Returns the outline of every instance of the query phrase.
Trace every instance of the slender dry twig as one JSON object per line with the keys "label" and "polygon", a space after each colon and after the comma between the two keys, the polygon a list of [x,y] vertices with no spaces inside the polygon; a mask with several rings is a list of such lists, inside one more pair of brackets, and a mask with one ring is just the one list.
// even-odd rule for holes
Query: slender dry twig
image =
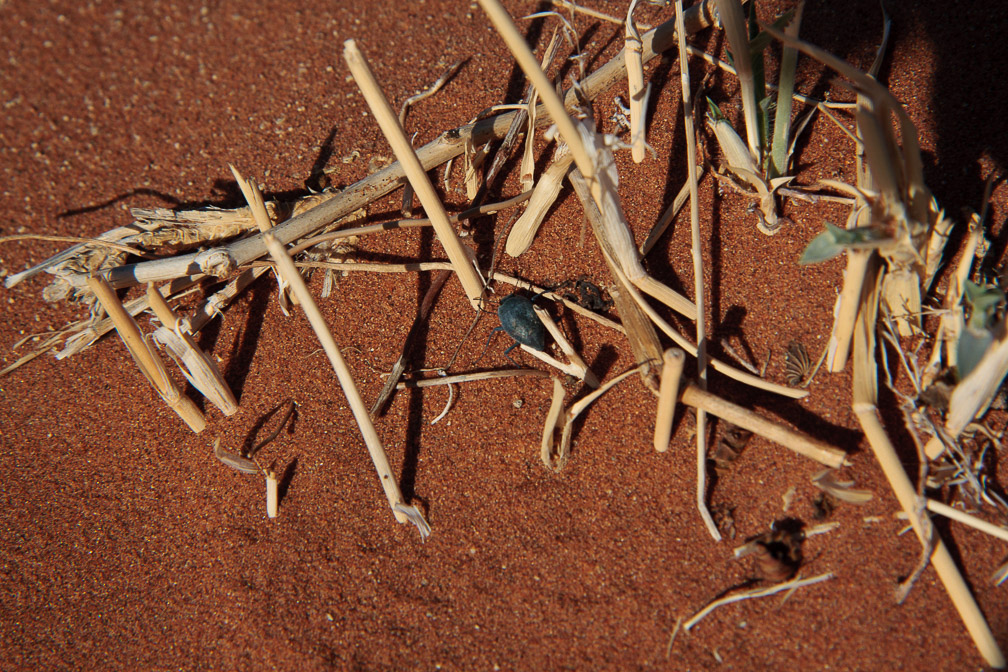
{"label": "slender dry twig", "polygon": [[749,590],[731,594],[713,601],[683,624],[683,628],[688,631],[715,609],[721,606],[745,600],[769,596],[784,591],[789,591],[801,587],[811,585],[834,578],[833,571],[805,579],[798,578],[779,584],[764,588]]}
{"label": "slender dry twig", "polygon": [[205,428],[206,422],[202,413],[188,397],[184,396],[169,377],[163,363],[142,333],[130,314],[123,308],[122,304],[108,283],[101,276],[88,279],[88,285],[112,321],[128,350],[137,363],[140,369],[162,398],[186,423],[194,432],[199,433]]}
{"label": "slender dry twig", "polygon": [[664,452],[668,450],[674,416],[675,407],[678,397],[685,357],[684,351],[679,348],[669,348],[664,352],[654,436],[654,446],[657,452]]}
{"label": "slender dry twig", "polygon": [[[224,276],[232,269],[264,255],[265,248],[260,234],[223,246],[155,261],[123,265],[110,270],[107,279],[115,288],[205,274]],[[399,187],[405,174],[400,163],[396,162],[348,187],[336,197],[328,200],[279,224],[272,232],[282,244],[288,244],[340,219]],[[508,112],[486,118],[448,131],[416,151],[425,171],[437,166],[463,153],[465,138],[471,137],[475,145],[504,136],[517,112]],[[572,109],[586,100],[592,100],[625,76],[625,64],[621,53],[582,80],[577,91],[569,90],[563,103]],[[642,61],[647,63],[674,44],[674,21],[669,21],[642,35]],[[691,34],[711,25],[712,17],[709,0],[703,0],[686,11],[686,31]],[[552,122],[544,106],[537,113],[537,126],[544,127]],[[75,286],[85,286],[84,276],[67,278]]]}
{"label": "slender dry twig", "polygon": [[[24,240],[34,240],[58,242],[71,242],[98,247],[106,247],[144,258],[150,257],[149,253],[124,244],[96,238],[40,234],[12,234],[10,235],[0,236],[0,243]],[[7,288],[15,285],[21,278],[17,276],[11,276],[7,282]]]}
{"label": "slender dry twig", "polygon": [[482,280],[474,267],[472,253],[463,246],[450,222],[442,204],[422,165],[374,77],[364,56],[357,48],[354,40],[346,40],[344,44],[344,58],[362,93],[397,158],[402,165],[415,192],[429,217],[473,308],[478,310],[482,306],[484,287]]}
{"label": "slender dry twig", "polygon": [[[279,274],[283,276],[299,300],[303,309],[331,363],[357,422],[396,520],[401,523],[412,522],[418,529],[423,539],[430,535],[430,528],[419,509],[406,504],[391,469],[386,452],[375,429],[349,368],[344,360],[323,316],[300,274],[296,269],[288,253],[272,234],[266,232],[264,239],[267,248],[274,260]],[[239,186],[253,210],[253,214],[261,227],[268,223],[268,216],[263,208],[255,206],[262,203],[256,185],[241,178],[235,171]]]}

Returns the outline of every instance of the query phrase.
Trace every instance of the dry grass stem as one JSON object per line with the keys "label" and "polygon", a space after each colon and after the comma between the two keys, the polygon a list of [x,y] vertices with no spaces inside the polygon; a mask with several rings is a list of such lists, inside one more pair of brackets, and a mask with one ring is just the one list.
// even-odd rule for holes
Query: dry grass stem
{"label": "dry grass stem", "polygon": [[579,137],[573,121],[567,113],[563,102],[553,88],[551,83],[514,23],[511,16],[498,0],[479,0],[480,5],[536,90],[550,116],[570,148],[577,166],[590,181],[594,175],[593,164],[582,143],[578,141]]}
{"label": "dry grass stem", "polygon": [[633,18],[633,12],[637,5],[638,0],[631,0],[627,13],[625,24],[625,45],[623,50],[627,73],[630,114],[631,151],[633,162],[638,163],[643,161],[646,155],[645,142],[645,100],[646,96],[645,91],[642,61],[642,45],[641,38]]}
{"label": "dry grass stem", "polygon": [[573,160],[565,144],[560,144],[554,152],[553,161],[544,172],[535,186],[525,210],[513,226],[508,236],[505,249],[509,256],[516,257],[527,251],[546,215],[559,195],[563,180],[569,169]]}
{"label": "dry grass stem", "polygon": [[777,443],[795,452],[832,468],[838,468],[845,465],[846,453],[833,447],[826,443],[766,419],[749,410],[739,406],[701,389],[695,385],[689,384],[684,387],[680,396],[680,402],[695,408],[700,408],[713,415]]}
{"label": "dry grass stem", "polygon": [[[800,399],[809,395],[808,391],[792,388],[767,381],[757,376],[731,366],[719,360],[711,358],[708,361],[712,369],[730,378],[756,388],[772,392],[788,398]],[[696,346],[689,342],[684,336],[674,329],[652,308],[626,279],[625,276],[621,276],[626,284],[626,288],[640,307],[646,313],[653,323],[674,341],[676,345],[692,356],[696,357],[697,351]],[[617,267],[616,272],[621,273]]]}
{"label": "dry grass stem", "polygon": [[582,371],[577,377],[585,382],[589,387],[598,388],[601,383],[585,362],[575,350],[556,323],[545,309],[539,306],[532,306],[535,313],[573,366]]}
{"label": "dry grass stem", "polygon": [[93,277],[88,280],[89,287],[108,315],[127,348],[143,373],[169,407],[179,415],[194,432],[200,433],[207,425],[204,416],[191,400],[184,396],[170,378],[160,358],[152,348],[129,313],[124,309],[122,304],[108,283],[102,277]]}
{"label": "dry grass stem", "polygon": [[685,353],[679,348],[669,348],[664,352],[654,436],[654,446],[657,452],[664,452],[668,450],[670,441],[675,408],[679,394],[679,390],[685,358]]}
{"label": "dry grass stem", "polygon": [[[40,234],[13,234],[0,236],[0,243],[11,242],[23,240],[34,240],[58,242],[69,242],[98,247],[105,247],[141,257],[148,257],[148,253],[127,245],[99,238],[93,238]],[[26,272],[11,275],[4,283],[8,288],[17,284],[26,276]]]}
{"label": "dry grass stem", "polygon": [[[633,299],[634,291],[626,277],[618,267],[618,263],[610,252],[605,232],[606,228],[603,217],[596,204],[592,199],[586,182],[575,173],[571,179],[584,210],[586,216],[603,250],[603,257],[613,276],[614,284],[609,288],[637,364],[660,361],[661,357],[661,344],[653,326],[646,315]],[[648,368],[641,367],[641,374],[645,385],[652,389],[658,388]]]}
{"label": "dry grass stem", "polygon": [[997,538],[1008,541],[1008,528],[993,524],[948,505],[929,498],[926,503],[927,509],[932,512],[964,524],[986,533]]}
{"label": "dry grass stem", "polygon": [[[645,257],[653,248],[691,195],[691,181],[689,177],[675,197],[672,204],[664,211],[662,215],[652,228],[639,250],[640,259]],[[704,165],[696,166],[697,180],[704,174]]]}
{"label": "dry grass stem", "polygon": [[[413,522],[424,537],[429,533],[429,528],[418,509],[405,504],[382,445],[351,374],[322,315],[301,276],[284,248],[270,233],[265,233],[264,241],[276,264],[277,270],[298,298],[336,373],[361,432],[394,515],[400,523]],[[267,228],[268,222],[265,211],[254,206],[261,198],[255,185],[243,179],[235,172],[236,178],[261,228]]]}
{"label": "dry grass stem", "polygon": [[[693,263],[696,313],[697,368],[697,385],[704,391],[707,387],[707,344],[703,261],[700,234],[698,192],[698,177],[696,167],[696,139],[694,127],[682,2],[676,1],[676,32],[678,37],[679,59],[687,151],[688,181],[690,193],[691,250]],[[716,541],[720,541],[721,535],[706,505],[707,426],[705,410],[697,409],[696,424],[696,506],[710,534]]]}
{"label": "dry grass stem", "polygon": [[471,255],[463,246],[450,222],[442,204],[413,148],[373,75],[366,61],[353,40],[347,40],[344,44],[344,58],[383,133],[404,170],[421,204],[432,221],[435,230],[474,309],[482,308],[484,286],[482,280],[472,264]]}
{"label": "dry grass stem", "polygon": [[683,628],[688,631],[715,609],[721,606],[749,599],[765,597],[784,591],[790,591],[794,589],[818,583],[834,578],[832,571],[806,579],[796,578],[792,580],[765,588],[743,591],[725,596],[713,601],[683,624]]}
{"label": "dry grass stem", "polygon": [[265,480],[266,484],[266,502],[267,514],[270,519],[278,517],[278,506],[279,502],[278,489],[278,480],[274,472],[270,470],[266,472]]}
{"label": "dry grass stem", "polygon": [[565,457],[569,455],[574,422],[587,407],[620,382],[637,372],[640,367],[635,367],[607,381],[598,388],[571,405],[565,413],[559,453]]}
{"label": "dry grass stem", "polygon": [[359,391],[322,314],[304,282],[284,248],[271,234],[266,234],[264,239],[270,253],[277,265],[278,272],[283,276],[299,299],[303,309],[331,363],[357,422],[389,503],[398,522],[414,522],[423,537],[429,535],[429,527],[418,509],[405,503],[383,447]]}
{"label": "dry grass stem", "polygon": [[[224,246],[147,262],[118,266],[107,272],[107,279],[115,288],[203,275],[223,276],[232,269],[266,254],[261,235],[235,241]],[[338,195],[290,218],[277,226],[274,232],[280,242],[286,245],[342,218],[399,187],[405,174],[400,163],[396,162],[348,187]],[[473,122],[449,131],[416,151],[425,170],[438,166],[461,154],[464,147],[462,139],[471,136],[476,144],[504,137],[517,113],[509,112]],[[573,108],[585,100],[592,100],[625,76],[625,62],[621,53],[584,78],[577,92],[569,90],[564,103]],[[642,60],[647,63],[674,44],[674,21],[667,21],[642,36],[643,47]],[[686,32],[692,34],[711,25],[713,20],[710,1],[704,0],[686,11]],[[537,124],[541,127],[550,124],[550,117],[540,105]],[[70,279],[82,286],[87,285],[84,277],[78,280]]]}
{"label": "dry grass stem", "polygon": [[154,332],[154,340],[166,347],[169,353],[179,366],[190,383],[227,416],[233,415],[238,409],[237,401],[213,360],[196,344],[191,335],[182,328],[179,320],[152,282],[148,287],[147,295],[149,304],[163,326]]}
{"label": "dry grass stem", "polygon": [[397,385],[397,389],[416,388],[422,388],[462,383],[513,377],[528,377],[547,378],[551,375],[537,369],[522,368],[520,369],[506,369],[474,372],[441,376],[434,378],[425,378],[400,381]]}
{"label": "dry grass stem", "polygon": [[852,406],[880,466],[900,504],[922,544],[933,544],[930,561],[980,653],[991,667],[1000,668],[1006,666],[1006,661],[986,621],[947,547],[932,528],[929,518],[918,513],[919,505],[918,492],[907,474],[897,453],[884,429],[877,412],[877,375],[875,361],[875,329],[881,290],[876,270],[870,270],[871,282],[864,283],[869,288],[862,302],[854,335],[853,359],[854,363],[853,398]]}
{"label": "dry grass stem", "polygon": [[551,404],[544,423],[541,445],[541,460],[548,469],[558,471],[565,466],[568,456],[563,450],[563,443],[557,435],[557,431],[563,429],[562,415],[565,396],[565,388],[559,379],[554,377]]}

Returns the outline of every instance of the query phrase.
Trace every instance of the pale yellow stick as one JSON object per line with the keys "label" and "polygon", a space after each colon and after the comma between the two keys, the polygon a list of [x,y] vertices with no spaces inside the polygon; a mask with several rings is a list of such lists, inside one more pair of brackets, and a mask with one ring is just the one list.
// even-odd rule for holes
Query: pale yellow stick
{"label": "pale yellow stick", "polygon": [[[1001,669],[1005,667],[1006,661],[990,628],[948,549],[935,530],[932,535],[933,545],[931,563],[980,653],[991,667]],[[909,521],[918,537],[924,542],[925,536],[920,519],[916,514],[917,493],[879,420],[874,405],[854,403],[854,409],[871,447],[902,508],[908,515]]]}
{"label": "pale yellow stick", "polygon": [[[424,538],[428,534],[421,525],[427,526],[421,514],[415,507],[408,507],[413,515],[404,511],[406,505],[389,463],[387,455],[371,420],[366,406],[353,379],[351,372],[340,352],[322,314],[301,277],[283,247],[272,234],[266,233],[264,241],[280,272],[296,294],[331,363],[350,406],[378,474],[390,506],[399,523],[414,522]],[[418,518],[411,521],[414,514]]]}
{"label": "pale yellow stick", "polygon": [[[361,432],[396,520],[401,523],[410,522],[417,526],[423,539],[430,534],[430,528],[420,511],[414,507],[405,503],[391,469],[388,458],[370,418],[369,412],[361,397],[351,373],[340,352],[322,314],[287,252],[271,233],[265,233],[263,239],[268,251],[275,261],[279,275],[283,277],[300,300],[301,305],[324,349],[336,373]],[[235,177],[260,227],[264,228],[266,213],[264,208],[257,208],[254,204],[262,201],[256,185],[244,179],[235,170]]]}
{"label": "pale yellow stick", "polygon": [[645,94],[642,61],[642,42],[632,15],[638,0],[631,0],[625,23],[625,40],[624,55],[627,73],[631,131],[631,151],[633,162],[638,163],[643,161],[646,153],[645,146],[645,121],[644,98]]}
{"label": "pale yellow stick", "polygon": [[674,415],[685,359],[685,352],[679,348],[668,348],[664,353],[654,438],[654,446],[657,452],[666,452],[669,446]]}
{"label": "pale yellow stick", "polygon": [[[684,119],[687,149],[688,180],[690,187],[691,243],[694,277],[696,317],[697,363],[697,383],[701,389],[707,390],[707,375],[705,295],[702,254],[699,224],[698,178],[695,160],[696,144],[693,116],[682,4],[681,0],[676,1],[676,30],[678,39]],[[717,541],[721,541],[721,535],[706,505],[706,467],[707,463],[706,414],[702,409],[698,409],[696,419],[696,506],[711,536]]]}
{"label": "pale yellow stick", "polygon": [[181,393],[169,377],[162,361],[150,348],[132,317],[124,308],[107,281],[101,277],[88,277],[87,284],[109,316],[121,338],[141,370],[163,399],[186,423],[194,432],[199,433],[205,428],[206,422],[203,415],[193,402]]}
{"label": "pale yellow stick", "polygon": [[554,377],[551,404],[545,420],[541,444],[541,460],[546,467],[552,470],[558,470],[563,467],[566,456],[555,450],[557,443],[556,430],[561,427],[562,421],[563,402],[565,397],[565,390],[560,380]]}
{"label": "pale yellow stick", "polygon": [[504,40],[521,68],[537,91],[543,104],[570,148],[576,165],[590,185],[593,196],[601,210],[601,191],[595,176],[594,164],[583,143],[573,121],[567,113],[563,103],[526,42],[515,25],[511,16],[498,0],[479,0],[480,5]]}
{"label": "pale yellow stick", "polygon": [[598,388],[601,383],[589,368],[587,364],[574,349],[558,326],[546,310],[539,306],[534,306],[534,311],[570,362],[584,372],[579,377],[588,385],[593,388]]}
{"label": "pale yellow stick", "polygon": [[483,303],[484,284],[472,263],[472,259],[459,239],[432,184],[390,105],[381,90],[366,61],[353,40],[347,40],[344,44],[344,57],[351,72],[381,129],[402,166],[414,190],[447,254],[473,308],[480,309]]}
{"label": "pale yellow stick", "polygon": [[278,517],[278,481],[274,472],[268,471],[266,474],[267,498],[267,514],[270,519]]}
{"label": "pale yellow stick", "polygon": [[926,503],[928,510],[956,521],[1006,541],[1008,541],[1008,529],[991,523],[932,499],[927,499]]}
{"label": "pale yellow stick", "polygon": [[541,361],[565,373],[579,379],[585,379],[588,370],[574,363],[566,363],[556,359],[544,352],[535,349],[521,343],[521,349]]}
{"label": "pale yellow stick", "polygon": [[682,392],[680,401],[695,408],[702,408],[709,413],[775,442],[797,453],[833,468],[838,468],[845,464],[845,453],[823,442],[766,419],[749,410],[739,406],[701,389],[695,385],[689,383]]}
{"label": "pale yellow stick", "polygon": [[930,561],[977,648],[989,666],[999,669],[1005,667],[1006,661],[981,611],[950,553],[936,530],[926,530],[918,511],[918,494],[880,421],[876,407],[877,385],[875,329],[880,291],[877,268],[869,268],[866,286],[871,290],[863,297],[853,337],[853,361],[852,406],[872,450],[901,507],[907,515],[915,533],[923,544],[929,544],[932,549]]}
{"label": "pale yellow stick", "polygon": [[[187,377],[198,390],[227,416],[233,415],[238,409],[238,404],[226,381],[213,361],[197,344],[190,334],[177,326],[178,318],[153,283],[148,283],[148,302],[155,314],[173,338],[170,345],[177,350],[181,345],[183,352],[175,352],[176,362],[187,368]],[[155,335],[155,340],[160,340],[161,329]]]}

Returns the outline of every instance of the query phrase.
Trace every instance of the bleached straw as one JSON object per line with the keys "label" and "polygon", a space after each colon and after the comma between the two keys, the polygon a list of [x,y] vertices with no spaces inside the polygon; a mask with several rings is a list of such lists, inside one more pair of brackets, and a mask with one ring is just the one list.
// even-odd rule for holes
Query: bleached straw
{"label": "bleached straw", "polygon": [[645,115],[644,100],[645,96],[642,61],[642,42],[633,17],[638,0],[631,0],[625,22],[625,37],[624,56],[626,64],[630,112],[631,146],[632,159],[636,163],[642,162],[645,157]]}
{"label": "bleached straw", "polygon": [[89,287],[104,308],[124,343],[145,376],[154,387],[162,398],[186,423],[194,432],[199,433],[205,428],[206,422],[202,413],[189,398],[181,394],[177,387],[169,377],[161,359],[150,347],[131,315],[127,312],[107,281],[102,277],[90,277],[87,282]]}
{"label": "bleached straw", "polygon": [[[405,503],[383,447],[349,368],[344,360],[323,316],[301,276],[284,248],[271,233],[263,233],[264,242],[277,267],[278,274],[283,277],[299,300],[302,307],[333,367],[364,440],[395,518],[400,523],[411,522],[416,525],[423,539],[430,534],[430,529],[419,509]],[[266,215],[265,209],[254,206],[261,201],[256,184],[244,179],[235,170],[235,177],[258,222]]]}
{"label": "bleached straw", "polygon": [[932,499],[927,499],[926,505],[928,510],[974,528],[1008,542],[1008,530],[1004,527],[993,524],[943,503]]}
{"label": "bleached straw", "polygon": [[657,452],[664,452],[668,450],[674,416],[685,359],[685,352],[679,348],[668,348],[664,353],[654,438],[654,446]]}
{"label": "bleached straw", "polygon": [[398,523],[413,522],[419,529],[422,537],[426,537],[430,530],[417,507],[406,505],[393,473],[384,448],[372,423],[366,406],[354,381],[350,370],[342,356],[323,316],[307,287],[284,248],[271,234],[267,233],[264,238],[267,248],[277,265],[278,270],[298,297],[302,307],[332,365],[358,425],[377,472],[390,506]]}
{"label": "bleached straw", "polygon": [[484,285],[472,262],[471,255],[462,244],[450,222],[447,214],[417,155],[377,82],[365,58],[356,45],[354,40],[346,40],[344,44],[344,59],[396,157],[401,164],[422,206],[431,220],[436,233],[446,252],[473,308],[482,308]]}
{"label": "bleached straw", "polygon": [[[693,262],[696,315],[697,365],[697,385],[704,391],[707,387],[707,347],[703,261],[699,225],[698,180],[695,160],[696,154],[696,144],[690,88],[690,82],[686,46],[682,2],[676,1],[676,30],[678,38],[680,70],[687,152],[687,161],[690,190],[691,249]],[[720,541],[721,535],[706,505],[707,425],[705,412],[698,408],[696,418],[696,506],[710,534],[716,541]]]}

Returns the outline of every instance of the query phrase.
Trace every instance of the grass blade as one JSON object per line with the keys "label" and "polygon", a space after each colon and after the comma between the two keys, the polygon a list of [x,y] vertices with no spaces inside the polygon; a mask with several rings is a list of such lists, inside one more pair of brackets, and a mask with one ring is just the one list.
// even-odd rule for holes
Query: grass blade
{"label": "grass blade", "polygon": [[[788,142],[791,124],[792,98],[794,91],[795,78],[798,50],[792,46],[785,46],[783,50],[778,85],[778,93],[771,151],[771,160],[768,169],[768,177],[772,178],[787,174],[788,168]],[[784,31],[787,35],[797,38],[803,7],[800,3],[796,10],[794,18]]]}

